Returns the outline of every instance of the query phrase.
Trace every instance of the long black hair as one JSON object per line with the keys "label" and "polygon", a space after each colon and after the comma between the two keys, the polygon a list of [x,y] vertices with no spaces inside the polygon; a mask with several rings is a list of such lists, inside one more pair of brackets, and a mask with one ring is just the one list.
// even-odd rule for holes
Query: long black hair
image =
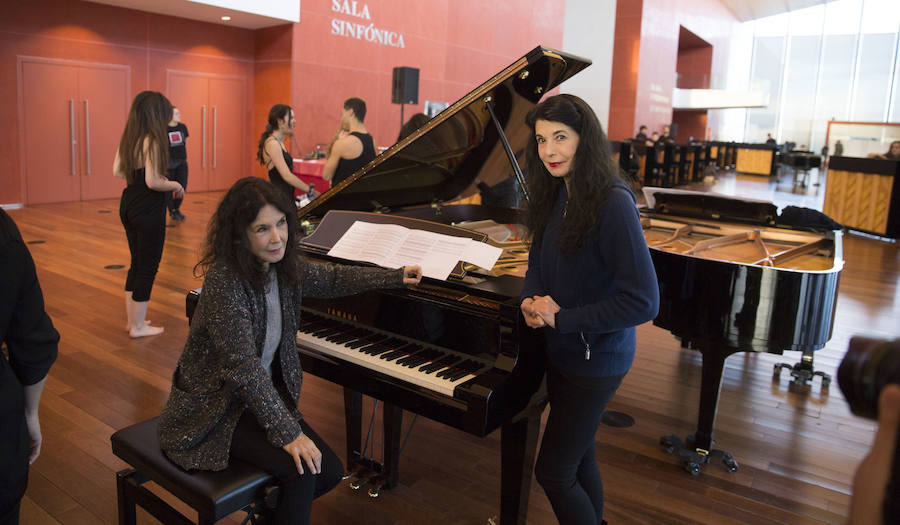
{"label": "long black hair", "polygon": [[258,145],[258,149],[257,158],[261,165],[267,164],[264,159],[265,143],[267,139],[271,136],[274,130],[278,128],[278,120],[282,120],[287,116],[289,119],[292,108],[290,106],[282,104],[276,104],[270,109],[266,126],[264,131],[261,135]]}
{"label": "long black hair", "polygon": [[563,123],[578,133],[579,141],[569,176],[570,193],[563,222],[559,249],[568,253],[577,252],[583,245],[595,223],[600,207],[606,199],[615,179],[619,177],[618,169],[613,162],[607,138],[597,117],[589,105],[577,96],[564,94],[548,98],[533,108],[526,117],[526,123],[530,129],[530,141],[526,149],[526,182],[530,198],[527,209],[526,222],[534,249],[539,248],[555,202],[560,192],[565,186],[564,179],[551,177],[538,155],[535,127],[537,120]]}
{"label": "long black hair", "polygon": [[247,230],[265,205],[270,204],[285,214],[288,228],[288,236],[283,259],[274,264],[283,282],[294,287],[299,281],[299,249],[297,244],[299,225],[296,209],[283,193],[267,180],[255,177],[246,177],[237,181],[224,196],[210,220],[202,258],[194,268],[194,276],[203,277],[213,263],[220,262],[227,264],[242,278],[249,282],[258,290],[263,290],[267,280],[262,263],[251,251]]}
{"label": "long black hair", "polygon": [[[125,127],[119,143],[119,168],[130,185],[135,170],[146,165],[145,153],[149,155],[151,162],[159,174],[166,175],[169,158],[169,144],[167,136],[167,126],[173,115],[173,106],[165,96],[156,91],[143,91],[136,96],[130,108]],[[145,138],[147,142],[147,152],[144,151]]]}

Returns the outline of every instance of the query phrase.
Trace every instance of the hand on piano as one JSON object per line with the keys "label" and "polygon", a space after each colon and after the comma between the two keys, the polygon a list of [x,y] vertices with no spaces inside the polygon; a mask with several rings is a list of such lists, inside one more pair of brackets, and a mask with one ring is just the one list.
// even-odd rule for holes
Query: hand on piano
{"label": "hand on piano", "polygon": [[303,461],[305,461],[313,474],[319,474],[321,471],[321,466],[322,454],[313,441],[304,434],[300,434],[294,441],[282,447],[284,451],[288,453],[293,458],[299,474],[304,474]]}
{"label": "hand on piano", "polygon": [[403,284],[408,285],[412,285],[417,284],[420,282],[422,275],[422,271],[420,266],[416,265],[410,266],[404,266],[403,273]]}

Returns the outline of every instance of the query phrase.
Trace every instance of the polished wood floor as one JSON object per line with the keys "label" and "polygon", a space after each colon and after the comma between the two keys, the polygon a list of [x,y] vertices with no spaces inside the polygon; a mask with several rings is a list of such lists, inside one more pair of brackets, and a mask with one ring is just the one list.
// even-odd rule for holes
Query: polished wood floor
{"label": "polished wood floor", "polygon": [[[798,361],[799,355],[736,354],[727,361],[716,427],[718,446],[732,452],[740,465],[739,473],[729,474],[719,464],[708,465],[700,475],[693,478],[657,446],[662,434],[686,435],[695,429],[700,379],[700,354],[682,349],[670,333],[649,324],[638,328],[638,358],[609,409],[629,413],[637,422],[629,428],[600,427],[595,446],[606,486],[606,519],[611,523],[844,523],[853,473],[873,438],[874,423],[851,415],[835,381],[829,392],[822,392],[817,380],[810,395],[789,394],[787,377],[772,383],[773,364]],[[50,373],[40,408],[44,437],[43,453],[34,465],[22,512],[22,524],[77,524],[116,523],[115,472],[126,466],[110,452],[109,437],[116,429],[158,414],[167,396],[173,369],[187,335],[184,307],[185,291],[200,285],[191,275],[207,220],[221,194],[188,194],[183,208],[187,221],[167,230],[166,248],[151,301],[150,319],[166,327],[165,335],[133,341],[126,335],[122,288],[129,255],[115,200],[33,206],[11,211],[34,255],[50,315],[62,336],[59,358]],[[499,510],[499,434],[480,439],[420,418],[401,457],[401,486],[375,501],[343,484],[314,503],[314,524],[483,524]],[[816,356],[816,367],[833,375],[854,333],[894,338],[900,335],[900,251],[897,244],[849,234],[844,241],[845,268],[842,278],[833,338]],[[341,389],[314,377],[306,376],[300,407],[317,430],[340,452],[344,447]],[[820,208],[825,185],[798,188],[787,175],[780,180],[730,175],[721,176],[713,190]],[[546,498],[534,482],[529,511],[529,524],[556,523]],[[139,523],[155,522],[142,513]]]}

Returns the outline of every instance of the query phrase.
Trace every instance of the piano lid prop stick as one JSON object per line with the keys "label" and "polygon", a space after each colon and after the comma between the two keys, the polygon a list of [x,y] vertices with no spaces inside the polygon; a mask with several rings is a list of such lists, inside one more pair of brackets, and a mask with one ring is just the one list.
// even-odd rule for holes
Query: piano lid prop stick
{"label": "piano lid prop stick", "polygon": [[525,182],[525,178],[512,150],[505,134],[492,106],[492,97],[488,96],[484,98],[485,105],[489,111],[493,122],[498,132],[499,137],[503,145],[508,158],[514,171],[514,173],[527,203],[531,203]]}

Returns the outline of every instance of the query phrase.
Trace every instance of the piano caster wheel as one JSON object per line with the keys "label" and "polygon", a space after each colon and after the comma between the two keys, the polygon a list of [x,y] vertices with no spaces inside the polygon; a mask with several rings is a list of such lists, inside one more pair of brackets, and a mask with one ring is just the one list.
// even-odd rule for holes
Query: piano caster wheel
{"label": "piano caster wheel", "polygon": [[660,445],[663,450],[666,454],[672,454],[675,452],[676,444],[674,440],[674,436],[665,436],[660,438]]}
{"label": "piano caster wheel", "polygon": [[685,461],[684,466],[685,470],[693,476],[699,475],[700,469],[700,464],[690,461]]}
{"label": "piano caster wheel", "polygon": [[733,460],[723,460],[724,463],[726,467],[726,470],[730,473],[735,473],[738,471],[738,467],[737,463]]}
{"label": "piano caster wheel", "polygon": [[371,498],[376,499],[374,498],[379,498],[380,494],[381,485],[379,485],[368,490],[368,496]]}

